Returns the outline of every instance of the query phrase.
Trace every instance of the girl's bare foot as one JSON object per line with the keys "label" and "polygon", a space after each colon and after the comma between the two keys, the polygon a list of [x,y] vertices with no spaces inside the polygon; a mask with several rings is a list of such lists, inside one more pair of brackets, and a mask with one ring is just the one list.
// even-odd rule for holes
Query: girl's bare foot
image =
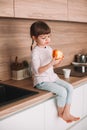
{"label": "girl's bare foot", "polygon": [[63,117],[63,121],[64,120],[68,123],[72,122],[72,119],[70,118],[68,114],[63,114],[62,119]]}
{"label": "girl's bare foot", "polygon": [[76,117],[70,114],[70,105],[67,104],[65,107],[59,107],[58,112],[58,116],[60,117],[68,123],[73,122],[71,121],[76,121],[80,119],[79,117]]}
{"label": "girl's bare foot", "polygon": [[80,119],[80,117],[75,117],[71,115],[70,114],[70,118],[74,121],[76,121]]}
{"label": "girl's bare foot", "polygon": [[71,123],[73,121],[66,118],[63,117],[63,113],[61,113],[59,114],[58,112],[58,116],[68,123]]}
{"label": "girl's bare foot", "polygon": [[76,117],[66,113],[63,113],[63,117],[62,115],[63,120],[64,120],[69,123],[69,122],[76,121],[80,119],[80,117]]}
{"label": "girl's bare foot", "polygon": [[69,120],[66,120],[67,123],[71,123],[73,121]]}
{"label": "girl's bare foot", "polygon": [[58,116],[62,118],[63,118],[63,113],[61,113],[59,114],[58,112]]}

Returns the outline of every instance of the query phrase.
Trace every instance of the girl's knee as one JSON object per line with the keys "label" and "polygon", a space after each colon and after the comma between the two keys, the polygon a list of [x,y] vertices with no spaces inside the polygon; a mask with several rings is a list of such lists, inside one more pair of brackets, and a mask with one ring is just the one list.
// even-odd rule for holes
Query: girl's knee
{"label": "girl's knee", "polygon": [[59,94],[60,96],[66,98],[67,96],[67,91],[64,87]]}

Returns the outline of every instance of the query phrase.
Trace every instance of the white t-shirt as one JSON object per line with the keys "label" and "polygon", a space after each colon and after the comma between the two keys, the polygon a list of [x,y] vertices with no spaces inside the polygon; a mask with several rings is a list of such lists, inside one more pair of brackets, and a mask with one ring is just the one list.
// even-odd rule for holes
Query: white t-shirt
{"label": "white t-shirt", "polygon": [[38,84],[38,83],[45,82],[53,82],[57,80],[58,78],[57,74],[54,72],[53,66],[48,69],[44,72],[40,74],[38,72],[38,68],[47,64],[51,62],[52,58],[52,48],[49,46],[44,47],[46,48],[42,48],[38,46],[37,46],[32,50],[31,59],[31,63],[33,78],[34,82],[34,86]]}

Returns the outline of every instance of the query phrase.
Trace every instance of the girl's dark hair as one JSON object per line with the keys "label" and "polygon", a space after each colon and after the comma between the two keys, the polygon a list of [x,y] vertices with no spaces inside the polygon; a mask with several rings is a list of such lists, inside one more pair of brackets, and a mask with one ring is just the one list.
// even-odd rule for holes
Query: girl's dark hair
{"label": "girl's dark hair", "polygon": [[[47,34],[51,33],[51,29],[50,28],[45,22],[41,21],[37,21],[33,23],[30,28],[30,36],[32,37],[33,36],[38,37],[38,36],[43,34]],[[34,40],[32,40],[31,51],[32,49],[32,45],[33,47]]]}

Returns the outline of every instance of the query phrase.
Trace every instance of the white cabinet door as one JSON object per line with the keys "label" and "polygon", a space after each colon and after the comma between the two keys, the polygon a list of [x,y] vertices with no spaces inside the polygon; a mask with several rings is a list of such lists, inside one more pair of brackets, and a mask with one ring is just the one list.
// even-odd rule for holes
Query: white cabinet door
{"label": "white cabinet door", "polygon": [[67,123],[60,118],[59,119],[58,114],[56,104],[55,98],[51,99],[45,102],[45,130],[66,130],[67,126]]}
{"label": "white cabinet door", "polygon": [[66,130],[87,130],[87,117],[81,120],[81,121],[77,123],[72,127],[69,129]]}
{"label": "white cabinet door", "polygon": [[87,114],[87,84],[83,85],[83,91],[84,89],[83,95],[84,99],[83,101],[84,105],[83,103],[84,111],[84,116],[86,116]]}
{"label": "white cabinet door", "polygon": [[44,130],[44,107],[43,105],[45,104],[42,104],[38,105],[34,107],[30,108],[15,114],[7,118],[2,120],[1,122],[0,120],[0,130]]}
{"label": "white cabinet door", "polygon": [[[51,130],[56,129],[54,130],[58,130],[62,129],[60,130],[65,130],[74,124],[75,122],[70,123],[66,123],[65,121],[58,117],[56,104],[55,102],[55,98],[54,98],[50,100],[48,100],[45,104],[45,127],[46,129],[44,130]],[[83,113],[83,88],[81,87],[79,87],[75,89],[73,95],[72,103],[71,108],[71,114],[73,114],[73,115],[82,117]]]}
{"label": "white cabinet door", "polygon": [[83,87],[81,86],[77,88],[74,90],[72,101],[71,108],[71,112],[73,115],[82,117],[83,115]]}

